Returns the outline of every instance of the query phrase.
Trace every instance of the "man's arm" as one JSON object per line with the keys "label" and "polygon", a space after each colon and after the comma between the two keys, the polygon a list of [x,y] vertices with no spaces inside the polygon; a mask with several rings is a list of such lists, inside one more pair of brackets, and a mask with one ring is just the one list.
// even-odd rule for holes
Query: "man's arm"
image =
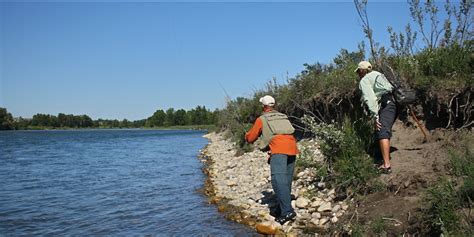
{"label": "man's arm", "polygon": [[252,143],[256,141],[260,135],[262,130],[263,124],[261,119],[259,118],[257,118],[252,128],[246,133],[245,138],[247,142]]}

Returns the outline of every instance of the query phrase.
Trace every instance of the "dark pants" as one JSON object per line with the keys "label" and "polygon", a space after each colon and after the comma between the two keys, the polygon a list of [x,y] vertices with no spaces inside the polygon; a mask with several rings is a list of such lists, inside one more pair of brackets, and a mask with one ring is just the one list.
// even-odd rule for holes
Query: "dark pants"
{"label": "dark pants", "polygon": [[383,97],[382,98],[381,103],[381,107],[379,111],[379,121],[382,125],[381,129],[377,132],[377,138],[378,140],[385,139],[390,139],[392,135],[392,128],[393,124],[395,121],[397,113],[397,107],[391,95],[387,95]]}
{"label": "dark pants", "polygon": [[285,154],[272,154],[270,162],[271,168],[271,180],[272,186],[278,200],[279,205],[281,210],[281,215],[283,216],[293,211],[294,211],[291,205],[291,189],[295,163],[295,156],[289,156]]}

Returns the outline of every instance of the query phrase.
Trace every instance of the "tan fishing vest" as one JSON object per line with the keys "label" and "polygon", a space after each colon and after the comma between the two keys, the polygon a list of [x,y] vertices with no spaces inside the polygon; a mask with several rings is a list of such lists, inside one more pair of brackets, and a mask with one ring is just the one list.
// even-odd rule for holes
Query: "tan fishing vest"
{"label": "tan fishing vest", "polygon": [[272,111],[264,113],[259,117],[262,121],[263,125],[261,134],[255,144],[259,149],[263,150],[267,148],[270,142],[274,135],[293,134],[295,130],[288,118],[285,114],[275,111]]}

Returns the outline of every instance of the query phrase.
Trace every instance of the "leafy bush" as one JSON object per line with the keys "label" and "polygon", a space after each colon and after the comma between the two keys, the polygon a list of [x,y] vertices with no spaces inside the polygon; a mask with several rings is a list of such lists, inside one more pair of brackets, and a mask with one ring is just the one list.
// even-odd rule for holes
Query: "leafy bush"
{"label": "leafy bush", "polygon": [[472,41],[463,47],[456,44],[444,47],[434,48],[426,48],[414,55],[401,56],[389,55],[386,59],[402,77],[404,83],[408,84],[412,88],[419,90],[433,90],[438,92],[473,86],[474,82],[472,75],[473,72],[474,58],[471,53],[472,51]]}
{"label": "leafy bush", "polygon": [[314,146],[317,144],[310,144],[314,141],[309,141],[307,142],[300,142],[299,148],[299,153],[297,156],[296,162],[296,166],[298,170],[307,168],[311,168],[315,170],[316,172],[316,177],[319,177],[323,179],[328,176],[328,172],[327,168],[325,164],[323,155],[317,156],[315,153],[317,148]]}
{"label": "leafy bush", "polygon": [[305,115],[302,120],[309,129],[321,142],[321,150],[325,156],[325,160],[322,164],[327,171],[326,174],[330,180],[334,180],[335,185],[344,190],[355,192],[362,192],[370,189],[369,183],[372,178],[376,177],[377,173],[373,165],[372,159],[368,156],[366,152],[372,138],[372,131],[366,122],[358,121],[351,123],[347,117],[340,128],[333,124],[316,123],[314,118]]}
{"label": "leafy bush", "polygon": [[357,132],[357,130],[362,130],[363,127],[366,127],[366,123],[359,120],[352,124],[346,119],[342,127],[343,134],[344,134],[340,152],[337,156],[337,158],[334,169],[336,182],[344,189],[353,189],[354,192],[359,192],[368,190],[370,187],[371,179],[377,176],[376,168],[374,168],[373,161],[371,158],[366,152],[372,139],[371,128],[363,132]]}

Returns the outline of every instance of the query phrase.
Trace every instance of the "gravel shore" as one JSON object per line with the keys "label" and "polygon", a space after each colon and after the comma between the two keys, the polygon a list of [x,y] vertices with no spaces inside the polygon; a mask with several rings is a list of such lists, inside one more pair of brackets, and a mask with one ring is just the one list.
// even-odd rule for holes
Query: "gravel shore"
{"label": "gravel shore", "polygon": [[[292,204],[297,214],[296,220],[285,223],[283,226],[274,221],[274,217],[270,215],[270,210],[277,205],[270,182],[270,167],[267,163],[268,154],[260,151],[249,152],[239,156],[235,156],[236,152],[231,141],[224,138],[222,133],[210,133],[203,136],[211,141],[201,152],[201,160],[206,163],[205,173],[209,176],[205,186],[205,192],[209,197],[210,202],[216,204],[221,212],[225,213],[226,217],[234,221],[248,225],[255,228],[257,232],[265,234],[275,234],[300,235],[304,233],[315,233],[326,234],[331,225],[337,223],[339,219],[348,210],[348,204],[344,201],[339,201],[334,189],[327,189],[325,182],[318,182],[315,176],[315,171],[309,168],[304,169],[298,168],[295,172],[292,191],[294,198]],[[322,159],[322,155],[319,151],[317,142],[313,140],[307,140],[298,144],[300,150],[309,151],[315,159]]]}

